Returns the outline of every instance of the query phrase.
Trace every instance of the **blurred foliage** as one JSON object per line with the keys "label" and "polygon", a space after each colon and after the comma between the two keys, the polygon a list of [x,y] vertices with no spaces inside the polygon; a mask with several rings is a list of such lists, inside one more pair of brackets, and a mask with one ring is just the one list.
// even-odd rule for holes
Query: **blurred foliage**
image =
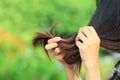
{"label": "blurred foliage", "polygon": [[[44,53],[45,53],[42,47],[34,48],[33,49],[32,43],[32,39],[36,32],[39,31],[48,31],[50,27],[52,24],[57,22],[59,23],[55,29],[55,33],[62,34],[60,35],[65,36],[67,34],[72,34],[78,31],[78,29],[82,26],[87,25],[91,17],[94,12],[96,4],[95,0],[1,0],[0,3],[0,80],[67,80],[65,72],[62,66],[57,62],[53,59],[49,60]],[[105,77],[112,68],[113,66],[114,61],[105,61],[110,63],[104,64],[101,59],[101,71],[103,72],[102,76]],[[85,76],[85,71],[83,67],[81,75],[84,79]],[[108,53],[110,52],[105,52],[106,50],[101,49],[101,53]],[[108,67],[110,68],[105,69],[103,68]]]}

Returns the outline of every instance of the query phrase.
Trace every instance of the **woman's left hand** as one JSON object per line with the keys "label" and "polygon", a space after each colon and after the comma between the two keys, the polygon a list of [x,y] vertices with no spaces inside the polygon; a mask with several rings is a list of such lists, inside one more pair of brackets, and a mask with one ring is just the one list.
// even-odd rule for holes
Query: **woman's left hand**
{"label": "woman's left hand", "polygon": [[89,26],[88,28],[88,26],[86,27],[80,28],[80,29],[76,38],[76,44],[79,49],[80,55],[84,65],[86,69],[86,80],[101,80],[101,77],[99,65],[99,52],[100,40],[94,28]]}
{"label": "woman's left hand", "polygon": [[97,62],[98,64],[99,56],[99,52],[100,40],[95,30],[92,26],[85,26],[87,27],[80,28],[80,29],[76,38],[76,44],[79,49],[80,55],[82,59],[84,65],[87,66],[92,66],[96,64]]}

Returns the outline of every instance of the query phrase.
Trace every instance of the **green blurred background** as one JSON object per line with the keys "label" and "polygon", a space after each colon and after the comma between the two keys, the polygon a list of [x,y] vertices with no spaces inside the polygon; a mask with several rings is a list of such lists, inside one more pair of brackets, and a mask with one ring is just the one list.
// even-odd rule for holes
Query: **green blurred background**
{"label": "green blurred background", "polygon": [[[56,61],[53,59],[49,60],[44,51],[42,47],[39,47],[35,49],[32,45],[32,40],[36,32],[41,31],[48,31],[50,27],[52,24],[57,22],[59,23],[55,29],[55,33],[64,36],[68,34],[73,34],[78,31],[79,28],[83,26],[87,25],[96,7],[96,3],[95,0],[0,0],[0,80],[67,80],[65,71],[64,70],[61,64],[60,64]],[[105,77],[110,71],[114,65],[115,61],[111,58],[109,54],[111,52],[104,50],[106,49],[101,48],[100,53],[101,53],[100,57],[101,71],[103,79],[104,80]],[[85,79],[85,71],[83,67],[82,69],[82,73],[81,73],[83,80]]]}

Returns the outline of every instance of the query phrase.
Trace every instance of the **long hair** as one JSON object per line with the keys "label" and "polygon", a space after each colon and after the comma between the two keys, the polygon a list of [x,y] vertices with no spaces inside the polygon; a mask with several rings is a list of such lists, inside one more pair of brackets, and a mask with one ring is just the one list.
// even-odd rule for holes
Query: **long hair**
{"label": "long hair", "polygon": [[101,46],[102,46],[110,50],[120,52],[120,7],[119,3],[120,5],[120,0],[99,0],[99,2],[96,10],[89,24],[90,25],[94,27],[99,36],[101,40]]}
{"label": "long hair", "polygon": [[[97,7],[94,14],[91,19],[88,25],[93,26],[98,34],[99,38],[100,36],[101,42],[101,46],[113,51],[120,52],[120,7],[119,3],[120,5],[120,0],[96,0],[97,4]],[[78,33],[74,33],[76,34],[68,39],[64,39],[59,42],[58,41],[58,45],[62,53],[66,54],[65,55],[63,58],[66,63],[71,64],[78,64],[80,66],[82,61],[81,60],[80,54],[78,49],[76,45],[75,44],[75,38],[77,34]],[[53,33],[54,26],[53,26],[50,31],[50,33],[44,32],[38,32],[34,38],[33,41],[34,46],[38,46],[36,45],[40,44],[44,46],[47,44],[48,39],[53,38],[51,37],[55,37],[55,35]]]}

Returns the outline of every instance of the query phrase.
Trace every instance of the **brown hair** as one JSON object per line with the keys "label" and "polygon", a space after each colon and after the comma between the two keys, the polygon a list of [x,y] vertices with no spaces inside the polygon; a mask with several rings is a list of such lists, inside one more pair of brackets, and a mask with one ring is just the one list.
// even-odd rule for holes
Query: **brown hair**
{"label": "brown hair", "polygon": [[[76,35],[72,36],[71,38],[67,39],[63,39],[59,42],[58,43],[58,47],[60,48],[61,52],[63,52],[65,55],[63,59],[67,62],[65,63],[72,64],[81,62],[81,60],[77,46],[75,44],[75,39]],[[36,46],[39,44],[43,45],[45,49],[45,45],[47,44],[48,39],[55,37],[54,32],[53,34],[53,30],[56,24],[53,24],[50,29],[49,33],[47,32],[40,32],[36,33],[36,35],[33,40],[33,45]],[[48,53],[46,50],[47,54],[48,54]]]}
{"label": "brown hair", "polygon": [[[119,3],[120,5],[120,0],[97,0],[98,4],[97,2],[97,8],[89,24],[89,25],[94,27],[99,36],[101,40],[101,46],[102,46],[110,50],[120,52],[120,8]],[[65,54],[64,59],[66,62],[66,63],[71,64],[76,64],[81,65],[81,61],[82,62],[80,57],[78,49],[75,44],[75,38],[77,34],[77,32],[75,35],[68,39],[64,39],[59,42],[58,41],[58,45],[62,53],[63,52]],[[54,26],[52,26],[50,30],[50,33],[44,32],[38,32],[34,38],[33,41],[34,46],[38,46],[36,45],[40,44],[44,46],[47,44],[48,39],[55,37],[55,35],[53,33]]]}

